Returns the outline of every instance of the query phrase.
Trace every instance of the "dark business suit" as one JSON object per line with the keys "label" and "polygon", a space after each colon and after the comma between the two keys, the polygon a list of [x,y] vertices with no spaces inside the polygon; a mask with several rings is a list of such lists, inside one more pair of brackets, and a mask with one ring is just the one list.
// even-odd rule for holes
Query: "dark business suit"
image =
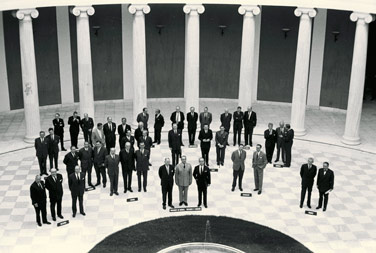
{"label": "dark business suit", "polygon": [[[211,141],[213,138],[212,130],[208,129],[208,130],[206,133],[204,129],[203,129],[201,130],[200,130],[198,138],[201,142],[200,144],[202,157],[203,159],[204,157],[206,165],[209,166],[209,155],[211,143]],[[204,139],[210,139],[210,141],[208,142],[203,142]]]}
{"label": "dark business suit", "polygon": [[[91,145],[93,145],[91,136],[93,128],[94,128],[94,122],[92,118],[90,117],[89,116],[87,120],[86,118],[81,119],[80,125],[84,135],[84,139],[86,143],[87,142]],[[95,146],[95,143],[94,144]]]}
{"label": "dark business suit", "polygon": [[182,136],[181,130],[176,130],[176,134],[174,130],[170,130],[168,134],[168,138],[169,148],[171,149],[172,159],[172,166],[175,167],[179,162],[179,157],[181,157]]}
{"label": "dark business suit", "polygon": [[279,127],[276,129],[277,139],[277,156],[276,161],[278,161],[281,153],[283,163],[285,163],[285,156],[286,158],[285,151],[285,142],[284,138],[285,138],[286,129],[284,126],[283,128]]}
{"label": "dark business suit", "polygon": [[80,124],[80,120],[81,121],[79,116],[78,115],[75,119],[73,116],[70,116],[68,120],[68,124],[70,125],[69,132],[70,130],[71,146],[77,147]]}
{"label": "dark business suit", "polygon": [[[36,220],[39,225],[41,223],[40,214],[42,214],[42,222],[45,223],[47,222],[46,200],[46,196],[45,187],[43,181],[42,181],[40,182],[41,186],[40,186],[35,182],[32,183],[30,187],[30,195],[32,202],[32,204],[35,210],[36,214]],[[35,204],[39,205],[37,206],[39,207],[35,207]]]}
{"label": "dark business suit", "polygon": [[81,162],[81,167],[82,171],[85,175],[85,177],[87,172],[88,178],[88,185],[92,186],[91,176],[93,164],[93,158],[94,154],[93,153],[93,149],[90,147],[88,147],[87,150],[85,148],[81,148],[79,151],[78,155]]}
{"label": "dark business suit", "polygon": [[249,110],[244,113],[244,117],[243,119],[245,131],[244,133],[245,141],[245,145],[249,145],[252,146],[252,140],[253,130],[257,123],[257,116],[255,112],[253,111],[252,110],[250,114]]}
{"label": "dark business suit", "polygon": [[[216,144],[217,163],[218,164],[224,164],[225,153],[226,147],[228,140],[228,133],[224,131],[222,135],[221,131],[217,131],[216,134],[215,138]],[[219,144],[222,145],[224,146],[222,147],[220,147]]]}
{"label": "dark business suit", "polygon": [[242,143],[241,142],[241,133],[243,126],[243,112],[241,112],[235,111],[233,115],[233,126],[234,130],[233,139],[234,145],[236,145],[236,138],[238,135],[238,144]]}
{"label": "dark business suit", "polygon": [[122,139],[125,137],[128,130],[131,131],[131,126],[127,124],[123,125],[124,124],[120,124],[117,129],[119,137],[119,143],[120,149],[124,149],[125,147],[125,141],[123,144]]}
{"label": "dark business suit", "polygon": [[108,155],[110,153],[110,149],[114,147],[115,147],[116,143],[116,137],[115,132],[116,134],[116,125],[113,121],[111,125],[111,130],[109,124],[107,123],[103,125],[103,132],[105,136],[106,147]]}
{"label": "dark business suit", "polygon": [[48,141],[48,153],[50,164],[50,169],[53,168],[53,162],[55,162],[55,168],[58,169],[58,164],[59,146],[59,141],[60,137],[59,136],[54,134],[53,136],[49,135],[46,137]]}
{"label": "dark business suit", "polygon": [[120,144],[120,148],[121,150],[125,149],[125,145],[127,141],[128,142],[130,143],[132,148],[134,148],[135,138],[133,136],[129,136],[129,139],[127,136],[123,136],[125,137],[122,137]]}
{"label": "dark business suit", "polygon": [[121,150],[119,154],[120,161],[122,166],[122,172],[124,184],[124,191],[131,190],[132,178],[132,174],[135,169],[135,156],[134,149],[131,147],[128,152],[126,149]]}
{"label": "dark business suit", "polygon": [[221,125],[224,126],[226,132],[229,133],[231,125],[232,116],[229,112],[226,117],[226,113],[222,113],[220,117]]}
{"label": "dark business suit", "polygon": [[174,181],[174,177],[175,171],[174,166],[169,165],[167,170],[167,166],[166,165],[162,165],[159,169],[159,173],[158,173],[161,180],[162,196],[163,202],[163,206],[167,205],[166,204],[166,196],[168,196],[168,205],[171,206],[172,204],[172,192]]}
{"label": "dark business suit", "polygon": [[201,112],[199,116],[200,123],[201,125],[201,129],[203,129],[205,124],[209,126],[210,129],[210,125],[212,121],[212,114],[209,112],[208,111],[205,115],[205,112]]}
{"label": "dark business suit", "polygon": [[120,160],[118,155],[113,155],[113,156],[110,154],[106,156],[105,161],[105,166],[107,169],[110,181],[110,193],[117,193],[118,191],[118,186],[119,168],[119,164]]}
{"label": "dark business suit", "polygon": [[84,213],[83,202],[83,197],[85,190],[85,176],[83,172],[79,173],[79,177],[78,179],[76,173],[72,173],[69,177],[69,188],[71,192],[72,200],[72,210],[74,215],[76,214],[77,210],[76,204],[77,202],[77,198],[79,201],[79,205],[80,213]]}
{"label": "dark business suit", "polygon": [[143,128],[140,128],[138,127],[135,131],[134,135],[134,139],[135,139],[137,143],[137,147],[139,147],[139,143],[140,137],[142,137],[144,129],[145,130],[147,129]]}
{"label": "dark business suit", "polygon": [[300,205],[302,206],[304,202],[304,201],[307,189],[308,191],[307,205],[310,206],[311,204],[311,194],[315,176],[316,176],[317,171],[317,167],[316,166],[312,164],[310,169],[308,164],[304,164],[301,166],[300,175],[302,180],[301,183],[301,194]]}
{"label": "dark business suit", "polygon": [[155,143],[160,144],[161,140],[161,132],[165,122],[164,119],[164,118],[161,114],[157,114],[155,115],[154,132],[154,142],[157,142]]}
{"label": "dark business suit", "polygon": [[294,135],[294,131],[293,129],[289,129],[285,134],[284,140],[285,142],[285,150],[286,148],[285,155],[286,155],[285,162],[286,166],[288,166],[288,168],[291,164],[291,152],[293,143]]}
{"label": "dark business suit", "polygon": [[57,206],[57,214],[59,217],[62,216],[61,210],[62,210],[63,184],[62,186],[63,181],[63,176],[60,174],[56,174],[56,179],[51,175],[46,178],[46,183],[45,185],[49,192],[50,203],[50,207],[51,215],[53,219],[56,219],[55,206]]}
{"label": "dark business suit", "polygon": [[43,139],[43,142],[41,138],[36,138],[35,140],[35,144],[36,156],[37,156],[40,169],[40,175],[45,174],[47,174],[46,163],[49,147],[49,142],[47,138],[45,136]]}
{"label": "dark business suit", "polygon": [[78,154],[73,155],[72,152],[70,152],[65,155],[63,162],[66,166],[67,176],[69,179],[69,175],[75,171],[75,166],[78,165]]}
{"label": "dark business suit", "polygon": [[192,114],[190,111],[189,113],[187,113],[188,130],[189,144],[190,145],[194,145],[196,132],[197,128],[198,115],[195,111],[193,115]]}
{"label": "dark business suit", "polygon": [[322,168],[320,169],[319,169],[317,181],[317,185],[319,192],[319,202],[318,207],[322,208],[323,197],[324,199],[324,209],[326,209],[328,202],[329,197],[329,193],[325,193],[329,190],[332,190],[334,187],[334,174],[332,170],[328,169],[324,176],[324,169]]}
{"label": "dark business suit", "polygon": [[147,137],[142,136],[142,138],[141,136],[138,143],[140,144],[142,141],[145,145],[144,148],[149,151],[149,156],[151,153],[151,147],[153,146],[153,142],[151,138],[152,137],[146,136]]}
{"label": "dark business suit", "polygon": [[138,189],[140,192],[141,188],[141,174],[143,177],[143,185],[144,191],[146,191],[147,183],[147,176],[149,168],[149,164],[150,154],[145,148],[142,154],[141,150],[137,150],[135,153],[136,159],[136,167],[138,179]]}
{"label": "dark business suit", "polygon": [[203,202],[204,206],[207,206],[207,186],[210,185],[211,181],[210,172],[209,168],[207,166],[203,166],[203,170],[201,173],[200,169],[200,165],[196,166],[193,173],[193,177],[195,178],[197,184],[198,190],[198,205],[201,205],[202,203],[202,196],[203,198]]}
{"label": "dark business suit", "polygon": [[184,114],[183,112],[179,112],[180,114],[180,118],[178,123],[176,120],[176,114],[177,112],[176,111],[171,114],[170,119],[172,123],[172,124],[176,123],[179,130],[183,130],[184,128],[184,121],[185,119]]}
{"label": "dark business suit", "polygon": [[108,154],[106,149],[103,147],[102,146],[99,150],[99,152],[97,147],[95,147],[93,153],[93,159],[94,167],[96,172],[97,180],[97,185],[100,184],[101,178],[101,174],[102,176],[102,181],[103,185],[106,185],[107,179],[106,180],[105,162],[105,158],[107,155]]}
{"label": "dark business suit", "polygon": [[275,144],[277,140],[277,133],[273,128],[271,131],[268,129],[264,131],[265,145],[267,160],[270,164],[272,161],[272,159],[275,147]]}
{"label": "dark business suit", "polygon": [[56,117],[54,120],[53,118],[54,133],[60,137],[60,140],[61,150],[64,150],[64,129],[65,123],[64,125],[64,120],[60,118],[57,121]]}
{"label": "dark business suit", "polygon": [[143,122],[143,125],[145,129],[148,129],[148,124],[149,114],[146,113],[144,116],[144,113],[140,113],[139,115],[138,113],[137,120],[138,124],[139,122]]}

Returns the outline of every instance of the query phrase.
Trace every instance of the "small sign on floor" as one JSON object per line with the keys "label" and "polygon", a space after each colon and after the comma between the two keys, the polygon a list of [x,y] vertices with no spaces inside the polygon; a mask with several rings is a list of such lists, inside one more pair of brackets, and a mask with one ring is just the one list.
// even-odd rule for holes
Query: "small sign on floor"
{"label": "small sign on floor", "polygon": [[305,213],[305,214],[317,216],[317,212],[313,211],[306,210]]}
{"label": "small sign on floor", "polygon": [[172,208],[168,210],[171,212],[176,212],[191,211],[200,211],[202,210],[201,207],[186,207],[184,208]]}
{"label": "small sign on floor", "polygon": [[189,148],[197,148],[198,147],[197,144],[193,144],[195,145],[189,145]]}
{"label": "small sign on floor", "polygon": [[273,164],[273,167],[282,168],[284,167],[283,164]]}
{"label": "small sign on floor", "polygon": [[244,197],[252,197],[252,193],[241,193],[241,196]]}
{"label": "small sign on floor", "polygon": [[128,197],[127,202],[133,202],[138,201],[138,197],[134,197],[136,198],[129,198]]}
{"label": "small sign on floor", "polygon": [[59,227],[69,224],[69,220],[64,220],[66,221],[59,222],[57,223],[57,227]]}
{"label": "small sign on floor", "polygon": [[95,190],[95,187],[91,186],[87,188],[86,187],[85,191],[90,191]]}
{"label": "small sign on floor", "polygon": [[218,172],[218,168],[210,168],[210,172]]}

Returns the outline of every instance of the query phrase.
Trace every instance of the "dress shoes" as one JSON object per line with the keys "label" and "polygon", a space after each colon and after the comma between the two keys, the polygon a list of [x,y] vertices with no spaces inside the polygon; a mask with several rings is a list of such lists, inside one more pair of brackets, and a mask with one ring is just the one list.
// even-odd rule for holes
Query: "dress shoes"
{"label": "dress shoes", "polygon": [[76,213],[73,213],[72,217],[73,215],[73,219],[74,217],[75,219]]}
{"label": "dress shoes", "polygon": [[124,193],[128,192],[126,191],[128,190],[124,190]]}
{"label": "dress shoes", "polygon": [[151,162],[150,164],[149,162],[149,166],[152,166]]}
{"label": "dress shoes", "polygon": [[258,192],[258,194],[259,196],[262,192],[260,189]]}
{"label": "dress shoes", "polygon": [[221,163],[221,166],[224,166],[224,163]]}
{"label": "dress shoes", "polygon": [[301,208],[303,208],[303,205],[301,204],[298,206]]}
{"label": "dress shoes", "polygon": [[275,163],[279,161],[278,159],[274,161]]}
{"label": "dress shoes", "polygon": [[130,188],[128,188],[128,191],[132,192],[134,191]]}
{"label": "dress shoes", "polygon": [[37,221],[38,226],[40,226],[41,228],[42,224],[43,223],[38,222]]}
{"label": "dress shoes", "polygon": [[99,186],[100,184],[101,183],[96,183],[95,186]]}
{"label": "dress shoes", "polygon": [[198,204],[197,207],[200,207],[201,205],[202,204]]}
{"label": "dress shoes", "polygon": [[258,191],[260,189],[256,188],[255,187],[254,191]]}
{"label": "dress shoes", "polygon": [[171,208],[175,208],[172,204],[168,206]]}
{"label": "dress shoes", "polygon": [[113,196],[113,193],[110,193],[110,196]]}
{"label": "dress shoes", "polygon": [[147,192],[147,190],[148,189],[144,188],[144,192]]}
{"label": "dress shoes", "polygon": [[53,217],[52,220],[55,221],[56,221],[56,217]]}
{"label": "dress shoes", "polygon": [[307,207],[311,209],[311,205],[307,205]]}
{"label": "dress shoes", "polygon": [[321,209],[321,206],[317,206],[316,209]]}
{"label": "dress shoes", "polygon": [[163,205],[163,209],[166,210],[166,205]]}
{"label": "dress shoes", "polygon": [[103,184],[103,188],[106,188],[106,184]]}
{"label": "dress shoes", "polygon": [[243,188],[239,188],[240,191],[243,191]]}
{"label": "dress shoes", "polygon": [[52,224],[48,221],[42,223],[45,224],[49,225]]}
{"label": "dress shoes", "polygon": [[117,192],[113,193],[118,196],[120,194]]}
{"label": "dress shoes", "polygon": [[85,216],[87,215],[83,212],[80,212],[81,215]]}
{"label": "dress shoes", "polygon": [[184,202],[180,202],[179,205],[180,206],[182,206]]}
{"label": "dress shoes", "polygon": [[141,189],[138,189],[138,192],[141,192]]}
{"label": "dress shoes", "polygon": [[67,151],[64,147],[62,150],[63,151]]}
{"label": "dress shoes", "polygon": [[187,202],[183,202],[185,206],[188,206],[188,203]]}
{"label": "dress shoes", "polygon": [[325,206],[323,209],[324,213],[326,210]]}
{"label": "dress shoes", "polygon": [[232,193],[233,192],[235,188],[233,186],[231,189]]}
{"label": "dress shoes", "polygon": [[61,215],[59,215],[57,216],[61,219],[63,219],[65,218]]}
{"label": "dress shoes", "polygon": [[206,205],[203,206],[206,208],[208,208],[208,206]]}

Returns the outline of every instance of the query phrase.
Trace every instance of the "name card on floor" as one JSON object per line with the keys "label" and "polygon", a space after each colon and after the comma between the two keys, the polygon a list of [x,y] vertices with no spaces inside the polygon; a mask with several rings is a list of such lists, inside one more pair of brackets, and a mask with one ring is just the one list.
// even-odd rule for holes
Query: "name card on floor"
{"label": "name card on floor", "polygon": [[128,197],[127,202],[131,202],[138,201],[138,197],[134,197],[136,198],[129,198]]}
{"label": "name card on floor", "polygon": [[211,167],[210,172],[218,172],[218,169],[216,168],[212,168]]}
{"label": "name card on floor", "polygon": [[190,211],[200,211],[202,210],[201,207],[186,207],[184,208],[172,208],[168,210],[171,212],[175,212]]}
{"label": "name card on floor", "polygon": [[241,193],[241,196],[244,197],[252,197],[252,193]]}
{"label": "name card on floor", "polygon": [[246,150],[250,150],[250,146],[246,145],[248,146],[244,146],[245,151]]}
{"label": "name card on floor", "polygon": [[91,191],[96,189],[92,186],[89,187],[84,190],[87,191]]}
{"label": "name card on floor", "polygon": [[273,164],[273,167],[283,168],[284,166],[281,164]]}
{"label": "name card on floor", "polygon": [[59,227],[69,224],[69,220],[64,220],[66,221],[58,222],[57,225]]}
{"label": "name card on floor", "polygon": [[189,148],[197,148],[198,147],[197,144],[193,144],[195,145],[189,145]]}
{"label": "name card on floor", "polygon": [[309,211],[307,210],[306,209],[305,214],[317,216],[317,212],[313,211]]}

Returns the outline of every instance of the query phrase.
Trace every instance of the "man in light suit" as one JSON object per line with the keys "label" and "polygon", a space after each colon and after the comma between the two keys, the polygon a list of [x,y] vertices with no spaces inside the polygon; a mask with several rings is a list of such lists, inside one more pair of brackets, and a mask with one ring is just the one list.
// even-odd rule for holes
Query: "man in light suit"
{"label": "man in light suit", "polygon": [[46,181],[45,185],[49,192],[51,214],[53,221],[56,221],[56,217],[55,206],[57,206],[57,216],[61,219],[65,218],[61,214],[62,206],[63,188],[62,184],[63,182],[63,178],[61,174],[58,174],[56,169],[52,168],[50,171],[51,175],[47,177],[45,181]]}
{"label": "man in light suit", "polygon": [[107,122],[103,127],[103,131],[105,138],[107,152],[110,153],[110,149],[116,145],[116,134],[115,136],[116,130],[116,124],[113,122],[111,117],[107,117]]}
{"label": "man in light suit", "polygon": [[102,177],[103,188],[107,187],[106,186],[107,178],[106,179],[105,162],[105,158],[107,155],[108,154],[106,149],[105,149],[100,141],[97,141],[96,143],[96,147],[94,148],[93,155],[93,160],[94,166],[96,173],[97,179],[97,183],[94,185],[96,186],[100,185],[101,181],[101,175]]}
{"label": "man in light suit", "polygon": [[40,215],[41,213],[42,215],[42,220],[43,224],[52,224],[47,220],[46,201],[46,196],[45,187],[40,175],[36,175],[35,180],[31,185],[30,188],[30,195],[32,202],[32,204],[35,210],[36,215],[36,219],[38,226],[42,226]]}
{"label": "man in light suit", "polygon": [[144,107],[146,108],[143,108],[143,112],[139,114],[138,113],[137,119],[138,124],[139,122],[143,122],[143,125],[145,129],[148,129],[148,118],[149,120],[148,108]]}
{"label": "man in light suit", "polygon": [[175,124],[177,124],[177,129],[181,130],[181,132],[184,128],[184,119],[185,121],[184,113],[180,111],[180,107],[178,106],[176,106],[176,111],[171,114],[170,119],[172,123],[172,125]]}
{"label": "man in light suit", "polygon": [[187,158],[184,154],[181,158],[181,163],[177,164],[175,168],[175,182],[179,189],[179,206],[183,205],[188,206],[187,200],[188,196],[188,189],[192,182],[192,165],[186,162]]}
{"label": "man in light suit", "polygon": [[215,140],[216,142],[216,147],[217,161],[217,165],[224,165],[225,152],[228,140],[228,134],[225,130],[224,126],[221,126],[219,131],[216,132]]}
{"label": "man in light suit", "polygon": [[208,208],[207,201],[207,187],[210,186],[211,182],[210,170],[209,169],[205,164],[205,160],[201,157],[199,160],[199,165],[196,166],[193,173],[193,177],[195,178],[197,184],[198,190],[198,207],[200,207],[202,203],[202,198],[205,208]]}
{"label": "man in light suit", "polygon": [[60,118],[60,114],[58,113],[55,114],[55,119],[53,120],[54,132],[54,133],[60,137],[59,140],[60,138],[61,151],[66,151],[66,149],[64,147],[64,129],[65,123],[64,125],[64,120]]}
{"label": "man in light suit", "polygon": [[102,123],[98,123],[96,128],[92,131],[92,142],[94,146],[99,141],[104,147],[105,145],[105,136],[103,132],[103,127]]}
{"label": "man in light suit", "polygon": [[329,197],[329,193],[333,190],[334,186],[334,173],[330,168],[329,170],[329,165],[328,161],[323,163],[323,168],[319,169],[317,181],[317,187],[319,191],[319,203],[316,209],[320,209],[322,206],[323,198],[324,200],[324,205],[323,210],[325,213],[327,206]]}
{"label": "man in light suit", "polygon": [[211,143],[211,141],[213,138],[212,129],[211,131],[206,123],[205,125],[201,131],[200,130],[198,138],[201,142],[200,144],[202,157],[205,159],[206,165],[207,166],[209,166],[209,155]]}
{"label": "man in light suit", "polygon": [[243,144],[239,144],[239,148],[232,153],[231,159],[233,163],[233,180],[231,192],[235,190],[237,178],[239,177],[239,190],[242,191],[243,191],[242,185],[242,181],[245,169],[245,165],[246,153],[243,149],[244,148]]}
{"label": "man in light suit", "polygon": [[171,151],[172,157],[172,166],[174,166],[179,163],[179,158],[181,155],[182,138],[182,134],[180,130],[178,128],[177,130],[177,125],[175,122],[172,127],[173,129],[169,131],[168,135],[168,139],[169,147]]}
{"label": "man in light suit", "polygon": [[139,148],[140,149],[136,151],[135,157],[136,155],[136,166],[138,181],[138,192],[141,192],[141,175],[143,178],[143,186],[144,192],[147,192],[147,176],[150,162],[149,161],[150,157],[149,150],[148,152],[145,148],[145,144],[144,143],[140,143]]}
{"label": "man in light suit", "polygon": [[[124,149],[124,146],[122,146],[122,140],[126,135],[127,131],[131,131],[131,127],[128,123],[127,125],[127,120],[124,116],[121,120],[122,122],[122,124],[118,125],[117,132],[118,130],[119,140],[120,150]],[[124,143],[125,145],[125,142]]]}
{"label": "man in light suit", "polygon": [[225,129],[225,132],[229,133],[231,125],[232,115],[226,107],[224,114],[223,112],[220,117],[221,125],[223,125]]}
{"label": "man in light suit", "polygon": [[36,156],[37,156],[40,169],[40,176],[44,175],[48,175],[47,173],[46,164],[49,147],[49,142],[47,138],[45,137],[45,133],[44,131],[40,131],[40,137],[35,139],[35,145],[34,145],[36,152]]}
{"label": "man in light suit", "polygon": [[189,114],[188,112],[187,115],[188,129],[189,145],[194,145],[196,132],[197,128],[198,115],[195,111],[195,108],[191,106]]}
{"label": "man in light suit", "polygon": [[78,142],[78,138],[80,125],[80,116],[78,116],[78,114],[75,110],[72,117],[71,115],[68,119],[68,124],[71,126],[69,127],[71,142],[71,146],[73,146],[77,147]]}
{"label": "man in light suit", "polygon": [[77,203],[77,198],[79,201],[79,205],[80,213],[84,216],[86,215],[84,211],[83,202],[83,197],[85,190],[85,175],[81,172],[80,171],[80,167],[77,165],[75,168],[75,172],[70,175],[69,178],[69,188],[71,192],[72,199],[72,203],[73,219],[76,215],[77,209],[76,205]]}
{"label": "man in light suit", "polygon": [[113,196],[113,194],[118,195],[118,186],[119,168],[119,164],[120,160],[119,156],[114,152],[116,152],[115,148],[111,148],[110,153],[110,154],[106,156],[105,161],[105,166],[107,169],[110,181],[110,196]]}
{"label": "man in light suit", "polygon": [[89,145],[93,146],[91,135],[94,127],[94,123],[93,118],[89,117],[87,113],[84,113],[84,117],[85,118],[81,119],[80,125],[84,135],[84,140],[89,143]]}
{"label": "man in light suit", "polygon": [[[48,153],[50,164],[50,169],[54,167],[55,168],[58,170],[58,164],[59,146],[59,141],[60,137],[54,134],[54,132],[53,128],[49,128],[49,133],[50,133],[46,138],[48,141]],[[53,166],[53,164],[55,161],[55,166]]]}
{"label": "man in light suit", "polygon": [[66,166],[67,176],[68,179],[70,174],[74,173],[75,168],[78,164],[78,158],[79,158],[77,153],[76,152],[76,147],[72,146],[71,146],[70,150],[72,151],[70,152],[68,152],[65,156],[63,162]]}
{"label": "man in light suit", "polygon": [[161,180],[162,196],[163,203],[162,204],[163,209],[166,209],[166,198],[168,195],[168,206],[172,208],[175,208],[172,204],[172,192],[174,181],[174,177],[175,171],[174,167],[170,165],[170,160],[169,158],[165,158],[165,164],[160,167],[159,169],[159,173],[158,173]]}
{"label": "man in light suit", "polygon": [[267,159],[265,153],[261,151],[262,146],[259,144],[257,144],[256,149],[257,150],[253,153],[252,166],[254,170],[254,175],[255,187],[254,191],[258,191],[259,196],[262,192],[263,180],[263,172],[267,164]]}
{"label": "man in light suit", "polygon": [[119,154],[120,161],[122,166],[122,172],[124,184],[124,194],[128,191],[133,192],[132,187],[131,189],[132,179],[132,174],[134,170],[135,172],[135,155],[133,147],[132,147],[130,142],[126,142],[125,145],[125,149],[121,150]]}
{"label": "man in light suit", "polygon": [[94,188],[95,190],[95,186],[92,184],[91,177],[92,170],[93,164],[93,159],[94,155],[93,150],[89,144],[89,142],[85,141],[84,143],[84,147],[79,150],[78,155],[79,158],[81,162],[81,167],[82,171],[85,175],[85,177],[87,172],[88,184],[88,185]]}
{"label": "man in light suit", "polygon": [[311,207],[311,194],[315,176],[316,176],[317,172],[317,167],[312,163],[314,162],[313,158],[308,158],[308,163],[301,166],[300,175],[302,180],[301,183],[301,190],[300,209],[301,207],[302,209],[307,189],[308,190],[307,205],[310,209]]}
{"label": "man in light suit", "polygon": [[155,116],[154,131],[154,142],[152,143],[157,143],[159,145],[161,141],[161,132],[165,122],[164,119],[163,115],[161,115],[160,110],[161,109],[157,109],[155,112]]}
{"label": "man in light suit", "polygon": [[210,128],[210,125],[212,121],[212,115],[209,111],[208,113],[208,107],[205,107],[203,112],[200,113],[200,117],[199,118],[201,126],[201,129],[203,129],[205,124]]}
{"label": "man in light suit", "polygon": [[248,145],[252,146],[252,140],[253,130],[257,123],[257,117],[256,112],[253,111],[251,106],[250,106],[246,109],[249,109],[244,113],[244,117],[243,119],[245,131],[244,133],[245,139],[245,143],[246,147]]}

